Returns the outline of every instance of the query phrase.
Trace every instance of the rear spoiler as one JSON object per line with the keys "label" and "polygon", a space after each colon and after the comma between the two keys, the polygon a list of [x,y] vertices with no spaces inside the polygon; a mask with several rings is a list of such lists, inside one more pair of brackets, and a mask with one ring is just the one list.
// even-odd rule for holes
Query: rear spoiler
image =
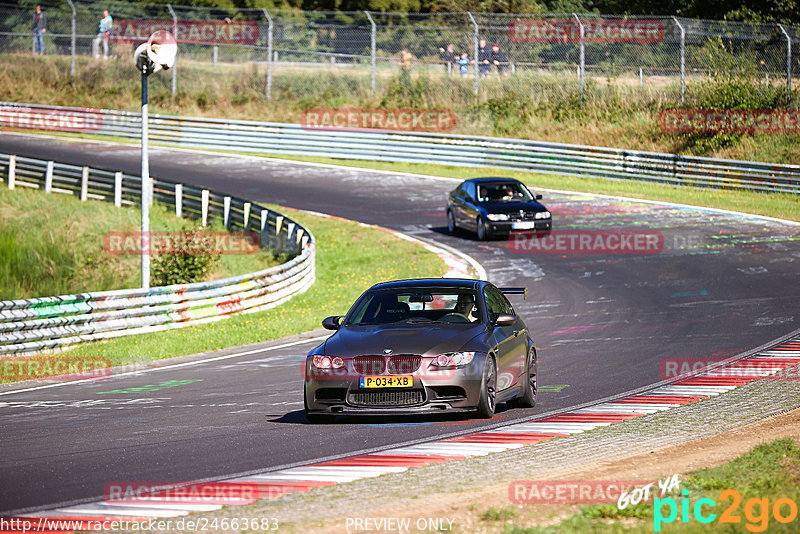
{"label": "rear spoiler", "polygon": [[511,294],[515,295],[519,294],[523,295],[523,299],[526,300],[527,298],[527,287],[517,287],[513,288],[499,288],[502,293],[507,295]]}

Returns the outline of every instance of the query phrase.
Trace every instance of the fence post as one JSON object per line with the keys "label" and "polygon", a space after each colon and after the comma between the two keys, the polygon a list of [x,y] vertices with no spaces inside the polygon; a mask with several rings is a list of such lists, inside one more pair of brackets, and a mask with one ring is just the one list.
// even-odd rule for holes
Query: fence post
{"label": "fence post", "polygon": [[479,45],[479,27],[474,17],[471,12],[467,12],[467,16],[468,15],[473,25],[474,29],[474,55],[475,67],[474,86],[473,93],[477,96],[479,92],[479,65],[478,61]]}
{"label": "fence post", "polygon": [[207,227],[209,204],[209,190],[203,189],[201,193],[201,216],[202,226]]}
{"label": "fence post", "polygon": [[266,91],[266,96],[267,100],[271,100],[272,70],[272,66],[273,60],[272,56],[273,42],[273,21],[266,8],[262,8],[263,13],[268,22],[267,49],[267,68]]}
{"label": "fence post", "polygon": [[790,36],[782,24],[778,24],[778,26],[786,38],[787,42],[787,60],[786,64],[787,80],[787,105],[791,103],[791,87],[792,67],[791,63],[792,53],[792,42]]}
{"label": "fence post", "polygon": [[[177,64],[174,64],[171,69],[172,71],[171,90],[171,94],[174,95],[176,94],[177,84]],[[177,40],[177,18],[176,14],[171,5],[172,4],[167,4],[167,7],[173,19],[173,29],[172,34]]]}
{"label": "fence post", "polygon": [[16,155],[9,155],[8,178],[8,190],[15,190],[15,182],[16,160]]}
{"label": "fence post", "polygon": [[52,185],[53,175],[54,161],[48,161],[47,163],[45,179],[45,193],[49,195],[52,191]]}
{"label": "fence post", "polygon": [[182,218],[182,204],[183,188],[183,184],[175,184],[175,213],[177,218]]}
{"label": "fence post", "polygon": [[376,73],[376,25],[369,11],[364,11],[370,23],[371,27],[371,88],[372,96],[375,97]]}
{"label": "fence post", "polygon": [[583,103],[585,96],[585,29],[583,24],[577,14],[573,12],[573,15],[579,26],[580,37],[579,54],[579,67],[580,89],[580,93],[581,103]]}
{"label": "fence post", "polygon": [[81,182],[80,199],[82,202],[87,200],[88,196],[88,189],[89,167],[83,165],[82,170]]}
{"label": "fence post", "polygon": [[214,67],[217,67],[218,59],[218,45],[214,45],[212,48],[213,64]]}
{"label": "fence post", "polygon": [[76,10],[74,4],[72,0],[67,0],[70,6],[72,11],[71,20],[71,68],[70,72],[71,76],[75,76],[76,50]]}
{"label": "fence post", "polygon": [[121,171],[115,173],[114,203],[115,207],[121,207],[122,193],[122,186],[123,174]]}
{"label": "fence post", "polygon": [[682,24],[678,21],[677,17],[673,16],[672,18],[675,23],[678,27],[680,31],[680,67],[681,89],[681,104],[685,104],[685,29]]}
{"label": "fence post", "polygon": [[223,199],[223,224],[226,229],[230,229],[230,215],[231,197],[226,195]]}

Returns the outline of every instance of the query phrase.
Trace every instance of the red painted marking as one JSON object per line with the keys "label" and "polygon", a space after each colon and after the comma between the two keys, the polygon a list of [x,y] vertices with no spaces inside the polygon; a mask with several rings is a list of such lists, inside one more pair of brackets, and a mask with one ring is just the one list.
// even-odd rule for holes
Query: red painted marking
{"label": "red painted marking", "polygon": [[555,437],[566,437],[568,434],[549,434],[508,432],[510,433],[478,433],[449,439],[444,441],[451,442],[474,443],[536,443],[553,439]]}
{"label": "red painted marking", "polygon": [[634,404],[638,403],[649,404],[685,404],[702,400],[709,398],[709,396],[703,395],[636,395],[613,401],[615,403],[621,403],[625,404],[629,403]]}
{"label": "red painted marking", "polygon": [[740,386],[758,379],[760,377],[694,377],[677,382],[672,385],[685,385],[700,386],[704,385],[711,386]]}
{"label": "red painted marking", "polygon": [[444,463],[450,460],[457,459],[464,459],[464,456],[454,457],[430,457],[418,455],[366,455],[355,457],[336,460],[312,465],[317,466],[389,466],[420,467],[436,463]]}

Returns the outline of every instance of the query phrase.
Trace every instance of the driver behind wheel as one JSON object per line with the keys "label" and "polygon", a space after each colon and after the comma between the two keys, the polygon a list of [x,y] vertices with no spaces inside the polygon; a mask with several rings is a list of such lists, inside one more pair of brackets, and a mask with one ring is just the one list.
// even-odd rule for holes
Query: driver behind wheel
{"label": "driver behind wheel", "polygon": [[477,310],[474,293],[460,293],[455,307],[453,312],[461,314],[468,318],[470,322],[475,322],[477,319]]}

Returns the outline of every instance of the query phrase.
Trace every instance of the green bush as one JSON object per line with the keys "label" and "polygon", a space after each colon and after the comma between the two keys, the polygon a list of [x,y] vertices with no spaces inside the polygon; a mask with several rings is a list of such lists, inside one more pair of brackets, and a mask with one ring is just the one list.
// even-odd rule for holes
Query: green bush
{"label": "green bush", "polygon": [[196,245],[202,242],[204,235],[211,235],[211,233],[199,228],[184,227],[182,234],[183,239],[178,242],[174,250],[156,249],[157,254],[153,255],[152,272],[154,285],[162,285],[185,284],[199,282],[205,279],[219,259],[219,254],[210,253]]}

